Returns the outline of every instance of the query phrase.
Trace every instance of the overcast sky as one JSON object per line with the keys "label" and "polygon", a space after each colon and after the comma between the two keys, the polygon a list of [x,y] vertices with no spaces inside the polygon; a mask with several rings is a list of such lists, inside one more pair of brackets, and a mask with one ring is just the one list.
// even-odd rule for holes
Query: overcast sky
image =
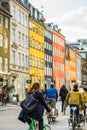
{"label": "overcast sky", "polygon": [[36,8],[38,8],[41,12],[42,10],[41,6],[45,7],[43,9],[43,13],[46,19],[46,22],[53,22],[53,23],[58,25],[59,28],[61,28],[61,32],[66,38],[66,40],[72,42],[77,41],[77,39],[83,39],[83,38],[87,39],[87,0],[29,0],[32,5]]}

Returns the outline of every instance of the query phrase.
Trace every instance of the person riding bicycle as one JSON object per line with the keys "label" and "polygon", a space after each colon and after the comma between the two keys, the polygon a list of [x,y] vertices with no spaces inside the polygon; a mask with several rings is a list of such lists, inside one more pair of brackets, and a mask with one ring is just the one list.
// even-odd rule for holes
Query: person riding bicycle
{"label": "person riding bicycle", "polygon": [[73,86],[73,90],[71,90],[68,94],[66,98],[66,104],[68,105],[69,103],[70,107],[70,117],[72,120],[73,109],[72,111],[71,107],[77,107],[76,111],[77,121],[78,127],[80,127],[80,113],[79,112],[80,106],[82,103],[82,98],[81,94],[78,89],[78,84],[74,84]]}
{"label": "person riding bicycle", "polygon": [[33,94],[34,98],[38,99],[39,101],[39,103],[34,111],[30,113],[26,113],[26,112],[22,110],[22,116],[23,120],[22,118],[23,122],[27,122],[30,126],[31,122],[31,119],[35,119],[35,120],[39,121],[39,130],[43,130],[43,119],[44,107],[46,109],[48,113],[52,115],[53,113],[51,109],[50,109],[46,103],[42,94],[40,91],[40,84],[37,82],[35,82],[30,89],[28,93],[29,94]]}
{"label": "person riding bicycle", "polygon": [[51,108],[56,108],[56,104],[58,97],[58,92],[54,85],[54,83],[51,83],[50,88],[49,87],[46,91],[46,100],[50,101],[50,104]]}
{"label": "person riding bicycle", "polygon": [[84,111],[84,116],[86,116],[86,108],[85,104],[87,103],[87,86],[85,86],[83,87],[84,91],[82,94],[83,104],[83,106],[82,104]]}
{"label": "person riding bicycle", "polygon": [[68,90],[65,85],[62,85],[60,91],[59,96],[61,97],[62,103],[61,112],[63,112],[63,106],[66,99],[67,93],[68,95]]}

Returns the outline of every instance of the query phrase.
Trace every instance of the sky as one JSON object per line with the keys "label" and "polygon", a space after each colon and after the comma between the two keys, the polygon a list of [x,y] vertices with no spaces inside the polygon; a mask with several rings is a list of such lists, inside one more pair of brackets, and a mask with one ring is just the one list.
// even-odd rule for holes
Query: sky
{"label": "sky", "polygon": [[[42,11],[43,10],[43,15],[45,16],[46,20],[45,22],[49,23],[54,22],[52,23],[57,24],[59,29],[61,29],[61,33],[65,36],[66,40],[66,41],[71,42],[76,42],[78,38],[79,39],[87,39],[87,0],[29,0],[29,2],[36,8],[40,10],[38,11]],[[42,8],[43,5],[43,9]]]}

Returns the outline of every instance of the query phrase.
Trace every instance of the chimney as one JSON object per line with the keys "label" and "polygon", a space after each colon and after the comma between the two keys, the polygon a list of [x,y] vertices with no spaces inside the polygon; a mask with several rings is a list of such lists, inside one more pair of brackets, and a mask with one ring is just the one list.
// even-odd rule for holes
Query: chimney
{"label": "chimney", "polygon": [[10,9],[9,2],[1,0],[3,1],[1,3],[4,8],[9,12],[10,12]]}

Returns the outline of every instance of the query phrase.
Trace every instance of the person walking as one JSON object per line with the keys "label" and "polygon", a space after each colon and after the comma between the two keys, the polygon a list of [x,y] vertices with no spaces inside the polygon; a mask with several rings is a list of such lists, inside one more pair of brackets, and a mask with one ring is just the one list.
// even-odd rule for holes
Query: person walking
{"label": "person walking", "polygon": [[2,93],[2,106],[6,106],[7,102],[7,94],[4,90]]}
{"label": "person walking", "polygon": [[74,84],[73,86],[73,90],[72,90],[67,94],[66,101],[67,106],[69,103],[70,107],[70,117],[72,120],[73,109],[72,111],[71,107],[77,107],[76,112],[77,119],[78,127],[80,127],[80,113],[79,112],[80,106],[82,103],[82,98],[81,94],[78,89],[78,84]]}
{"label": "person walking", "polygon": [[58,97],[58,92],[54,85],[54,83],[51,83],[50,88],[49,87],[46,91],[46,100],[49,100],[50,102],[51,108],[56,108],[56,104]]}
{"label": "person walking", "polygon": [[25,122],[27,122],[30,126],[31,120],[31,118],[36,120],[39,121],[39,130],[43,130],[43,121],[44,107],[46,109],[48,113],[52,115],[52,111],[47,105],[41,92],[40,91],[40,84],[37,82],[35,82],[30,89],[28,93],[28,95],[31,94],[33,94],[33,97],[37,99],[39,102],[39,103],[34,111],[30,113],[29,114],[22,110],[23,111],[22,115],[23,115],[22,119],[23,118],[22,120]]}
{"label": "person walking", "polygon": [[63,106],[66,99],[67,93],[68,95],[68,90],[65,85],[62,85],[60,91],[59,95],[61,98],[62,103],[61,108],[61,112],[63,112]]}

